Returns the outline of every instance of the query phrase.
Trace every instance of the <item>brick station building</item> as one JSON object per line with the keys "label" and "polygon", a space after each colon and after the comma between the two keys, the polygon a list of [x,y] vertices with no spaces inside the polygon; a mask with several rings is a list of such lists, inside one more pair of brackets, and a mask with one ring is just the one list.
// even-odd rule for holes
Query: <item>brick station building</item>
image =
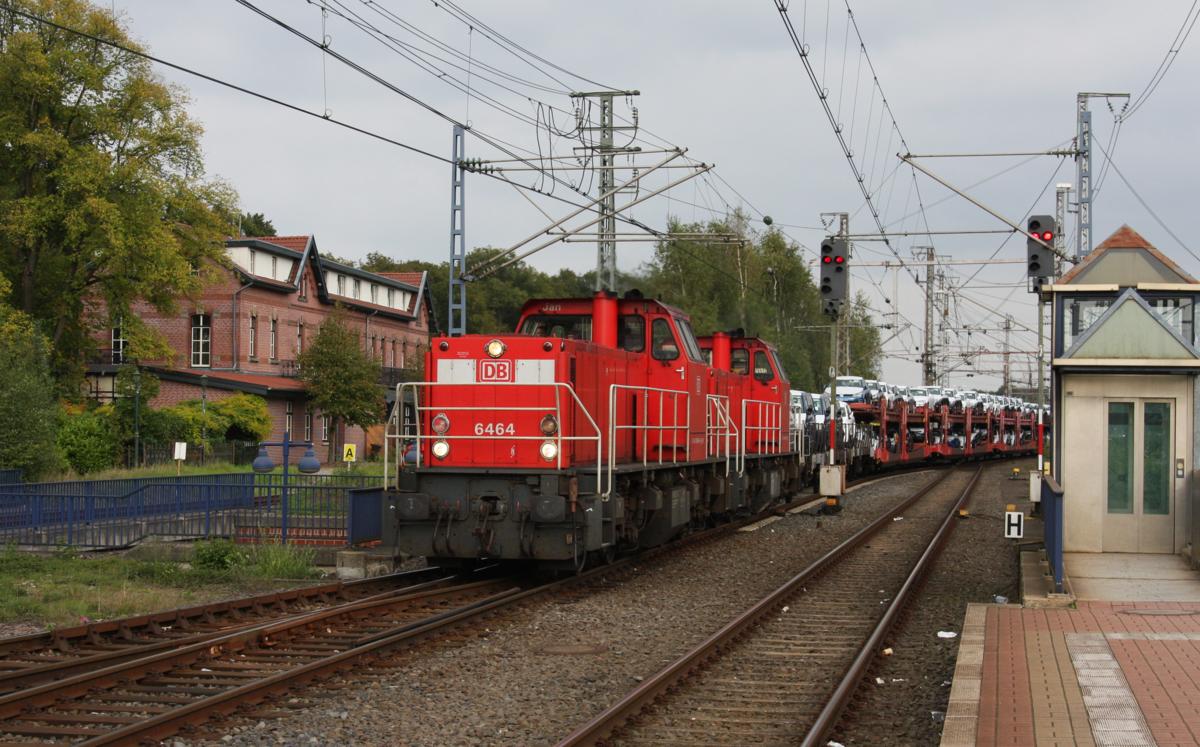
{"label": "brick station building", "polygon": [[[196,299],[183,299],[175,315],[163,316],[145,302],[135,305],[133,312],[164,335],[173,352],[170,360],[140,361],[141,368],[160,379],[160,393],[149,404],[156,409],[199,398],[215,402],[240,391],[265,397],[274,424],[270,440],[278,442],[289,429],[293,440],[327,443],[332,435],[330,420],[309,403],[304,384],[299,378],[298,357],[336,305],[342,305],[351,329],[357,328],[363,349],[380,361],[383,371],[380,390],[381,405],[407,365],[417,365],[428,345],[432,320],[425,273],[372,273],[321,257],[313,235],[227,239],[228,266],[217,267],[218,279],[208,285]],[[124,333],[118,324],[107,334],[99,333],[100,356],[87,373],[88,395],[103,402],[112,400],[117,367],[128,362]],[[343,442],[357,444],[360,455],[369,455],[368,435],[359,427],[346,428]],[[317,448],[318,458],[325,459],[325,449]]]}

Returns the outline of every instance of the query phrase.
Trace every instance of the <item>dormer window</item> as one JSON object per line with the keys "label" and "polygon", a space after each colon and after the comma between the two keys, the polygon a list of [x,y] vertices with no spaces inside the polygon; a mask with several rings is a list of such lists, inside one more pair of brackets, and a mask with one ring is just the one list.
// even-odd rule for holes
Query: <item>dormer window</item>
{"label": "dormer window", "polygon": [[277,270],[277,257],[272,256],[271,261],[271,279],[278,279]]}
{"label": "dormer window", "polygon": [[377,304],[378,302],[378,292],[379,286],[373,283],[370,287],[371,302]]}
{"label": "dormer window", "polygon": [[387,305],[390,307],[395,307],[395,289],[389,288],[387,292]]}
{"label": "dormer window", "polygon": [[345,275],[339,274],[337,277],[337,291],[338,295],[345,296],[346,294],[346,279]]}
{"label": "dormer window", "polygon": [[353,282],[353,296],[356,300],[361,298],[361,281],[356,278]]}
{"label": "dormer window", "polygon": [[256,249],[249,249],[249,272],[252,274],[256,274]]}

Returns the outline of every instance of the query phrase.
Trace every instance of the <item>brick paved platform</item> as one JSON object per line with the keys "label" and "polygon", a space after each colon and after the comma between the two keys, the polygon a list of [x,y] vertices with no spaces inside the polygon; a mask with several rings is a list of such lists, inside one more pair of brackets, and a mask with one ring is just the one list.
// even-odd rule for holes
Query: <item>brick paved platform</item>
{"label": "brick paved platform", "polygon": [[1044,746],[1137,747],[1200,744],[1200,603],[1150,603],[1080,602],[1077,609],[1039,609],[993,605],[970,605],[966,614],[941,747],[991,746],[1038,747]]}

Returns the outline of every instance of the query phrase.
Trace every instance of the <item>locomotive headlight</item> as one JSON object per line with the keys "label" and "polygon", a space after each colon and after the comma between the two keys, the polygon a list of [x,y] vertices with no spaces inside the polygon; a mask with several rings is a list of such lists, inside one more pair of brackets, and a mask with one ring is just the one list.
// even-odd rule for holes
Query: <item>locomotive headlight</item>
{"label": "locomotive headlight", "polygon": [[559,426],[558,419],[552,414],[547,414],[542,419],[540,423],[540,428],[542,433],[547,436],[552,436],[558,432]]}
{"label": "locomotive headlight", "polygon": [[443,413],[439,413],[433,418],[431,426],[433,431],[438,435],[444,435],[448,430],[450,425],[450,421],[447,415]]}
{"label": "locomotive headlight", "polygon": [[550,463],[558,457],[558,445],[553,441],[547,440],[541,444],[539,451],[542,458]]}
{"label": "locomotive headlight", "polygon": [[450,446],[448,442],[444,440],[439,440],[434,442],[431,449],[433,456],[439,459],[443,459],[447,457],[450,450]]}
{"label": "locomotive headlight", "polygon": [[485,344],[485,351],[491,358],[498,358],[504,354],[507,348],[506,344],[502,341],[498,339],[494,339]]}

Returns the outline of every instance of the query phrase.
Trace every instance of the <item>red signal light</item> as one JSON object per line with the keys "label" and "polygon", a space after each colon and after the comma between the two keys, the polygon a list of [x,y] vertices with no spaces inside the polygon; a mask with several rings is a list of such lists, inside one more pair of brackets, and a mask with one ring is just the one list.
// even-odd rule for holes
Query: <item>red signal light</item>
{"label": "red signal light", "polygon": [[840,264],[844,263],[845,259],[845,258],[841,256],[837,256],[835,262],[836,260],[836,263]]}
{"label": "red signal light", "polygon": [[1054,236],[1053,232],[1047,231],[1042,235],[1042,239],[1047,242],[1051,241]]}
{"label": "red signal light", "polygon": [[823,256],[823,263],[828,264],[831,262],[831,257],[827,256]]}

